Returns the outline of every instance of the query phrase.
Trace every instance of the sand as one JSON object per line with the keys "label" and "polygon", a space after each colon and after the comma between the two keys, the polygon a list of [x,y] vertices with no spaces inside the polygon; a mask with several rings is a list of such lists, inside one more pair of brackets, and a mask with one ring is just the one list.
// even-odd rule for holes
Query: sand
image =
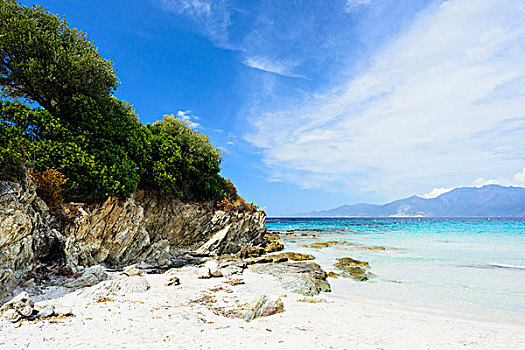
{"label": "sand", "polygon": [[[240,277],[246,284],[231,286],[226,278],[197,279],[197,268],[185,267],[174,272],[181,282],[180,286],[164,286],[172,274],[152,274],[144,276],[152,287],[145,292],[110,296],[110,300],[98,302],[91,296],[86,297],[81,290],[73,292],[61,287],[51,287],[41,295],[35,296],[35,300],[54,299],[73,308],[74,316],[62,319],[20,322],[15,324],[0,321],[0,349],[210,349],[466,349],[525,349],[525,323],[494,323],[407,309],[386,301],[375,301],[342,297],[336,281],[332,280],[333,293],[322,293],[319,297],[327,302],[309,303],[297,301],[304,296],[284,291],[273,277],[245,271]],[[283,297],[285,312],[247,322],[214,314],[207,305],[192,301],[208,295],[216,299],[219,306],[241,304],[264,294]]]}

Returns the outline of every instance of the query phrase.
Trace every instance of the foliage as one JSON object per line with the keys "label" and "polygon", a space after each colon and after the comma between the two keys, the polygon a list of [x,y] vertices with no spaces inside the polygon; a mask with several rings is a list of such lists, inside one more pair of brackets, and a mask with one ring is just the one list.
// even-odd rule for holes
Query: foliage
{"label": "foliage", "polygon": [[192,200],[204,200],[211,199],[218,200],[224,197],[226,186],[225,180],[219,175],[221,158],[221,153],[219,149],[211,145],[207,136],[191,129],[187,121],[180,120],[171,115],[164,117],[162,121],[147,125],[151,134],[150,137],[151,159],[146,170],[145,184],[173,194],[180,198]]}
{"label": "foliage", "polygon": [[111,195],[126,197],[135,190],[139,181],[139,177],[136,164],[128,158],[125,149],[106,140],[106,148],[101,147],[104,140],[95,142],[87,135],[80,133],[74,133],[63,125],[61,120],[42,109],[32,109],[20,102],[0,101],[0,158],[2,169],[2,178],[7,179],[21,179],[20,172],[25,168],[34,168],[38,173],[53,168],[65,175],[69,180],[64,187],[66,198],[70,200],[84,200],[91,201],[102,200]]}
{"label": "foliage", "polygon": [[[187,122],[170,115],[155,123],[145,126],[140,123],[131,105],[110,95],[119,86],[111,62],[99,55],[96,48],[81,31],[69,28],[67,22],[37,6],[31,8],[19,5],[15,0],[0,0],[0,84],[2,95],[10,100],[0,100],[0,179],[21,180],[28,168],[38,185],[39,192],[52,208],[62,200],[85,201],[102,201],[109,196],[128,197],[138,186],[171,194],[183,200],[206,200],[221,201],[220,206],[228,210],[256,210],[254,204],[248,204],[238,195],[234,185],[220,176],[221,151],[211,144],[208,137],[191,128]],[[20,97],[37,103],[42,107],[32,108],[21,102]]]}
{"label": "foliage", "polygon": [[69,27],[65,20],[47,12],[45,8],[38,6],[29,7],[21,6],[14,0],[0,0],[0,82],[3,97],[22,97],[36,102],[50,112],[62,104],[64,98],[81,93],[91,97],[106,96],[116,89],[119,83],[114,71],[112,63],[98,54],[98,50],[83,31]]}
{"label": "foliage", "polygon": [[241,211],[246,211],[255,212],[259,207],[252,203],[248,203],[240,196],[239,196],[236,188],[233,184],[230,179],[226,179],[226,190],[225,195],[223,199],[217,203],[217,208],[226,212],[234,210]]}
{"label": "foliage", "polygon": [[49,168],[42,172],[39,172],[32,169],[28,170],[30,175],[37,185],[38,189],[38,193],[40,197],[44,199],[51,209],[62,203],[64,199],[62,195],[63,188],[61,187],[69,180],[62,174],[58,170],[51,168]]}

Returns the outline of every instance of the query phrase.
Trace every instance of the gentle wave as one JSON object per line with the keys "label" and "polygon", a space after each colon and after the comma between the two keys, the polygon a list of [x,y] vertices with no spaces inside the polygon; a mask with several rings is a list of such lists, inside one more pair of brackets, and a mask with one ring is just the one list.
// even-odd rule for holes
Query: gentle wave
{"label": "gentle wave", "polygon": [[499,268],[517,269],[520,269],[525,270],[525,266],[520,265],[502,264],[496,263],[492,263],[488,265]]}
{"label": "gentle wave", "polygon": [[496,263],[490,263],[488,264],[460,264],[456,266],[461,267],[477,268],[488,269],[508,269],[521,270],[525,270],[525,266],[519,265],[506,264]]}

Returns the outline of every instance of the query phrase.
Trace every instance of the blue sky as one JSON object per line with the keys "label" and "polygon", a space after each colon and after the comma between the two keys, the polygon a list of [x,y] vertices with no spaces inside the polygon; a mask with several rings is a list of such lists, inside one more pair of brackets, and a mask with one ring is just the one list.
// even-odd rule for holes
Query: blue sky
{"label": "blue sky", "polygon": [[195,128],[209,135],[213,143],[224,150],[223,175],[231,178],[245,198],[258,204],[272,216],[293,214],[360,202],[381,203],[415,194],[430,197],[459,186],[478,186],[490,183],[525,187],[525,6],[522,1],[476,0],[423,1],[413,0],[262,1],[222,0],[26,0],[21,3],[43,5],[52,12],[65,16],[71,25],[84,30],[100,49],[100,53],[114,62],[121,84],[116,96],[131,102],[144,123],[152,122],[172,113],[190,121]]}

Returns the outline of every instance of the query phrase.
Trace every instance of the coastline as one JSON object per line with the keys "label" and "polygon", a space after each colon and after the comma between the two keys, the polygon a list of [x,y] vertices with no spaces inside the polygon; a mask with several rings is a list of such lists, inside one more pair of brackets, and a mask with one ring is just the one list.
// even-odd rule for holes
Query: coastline
{"label": "coastline", "polygon": [[[43,349],[66,348],[118,348],[135,349],[148,347],[156,348],[203,349],[245,348],[282,349],[346,349],[418,349],[423,348],[440,349],[459,348],[488,349],[525,347],[525,326],[464,319],[404,309],[387,302],[375,306],[367,300],[342,297],[336,283],[334,293],[322,293],[313,299],[319,303],[300,302],[305,296],[284,290],[274,277],[247,271],[234,278],[244,280],[244,284],[229,286],[227,277],[197,279],[198,267],[184,267],[167,273],[128,277],[112,272],[113,279],[146,279],[151,287],[147,291],[109,296],[107,301],[97,302],[89,291],[98,286],[84,288],[58,297],[58,301],[73,308],[73,316],[54,320],[26,321],[15,324],[0,321],[0,348],[34,348]],[[285,312],[247,322],[237,318],[228,318],[213,313],[208,306],[193,301],[209,294],[218,300],[214,306],[226,306],[237,300],[241,304],[261,295],[281,296]],[[59,296],[64,287],[53,287],[34,301]],[[180,286],[164,285],[174,273],[180,280]]]}

